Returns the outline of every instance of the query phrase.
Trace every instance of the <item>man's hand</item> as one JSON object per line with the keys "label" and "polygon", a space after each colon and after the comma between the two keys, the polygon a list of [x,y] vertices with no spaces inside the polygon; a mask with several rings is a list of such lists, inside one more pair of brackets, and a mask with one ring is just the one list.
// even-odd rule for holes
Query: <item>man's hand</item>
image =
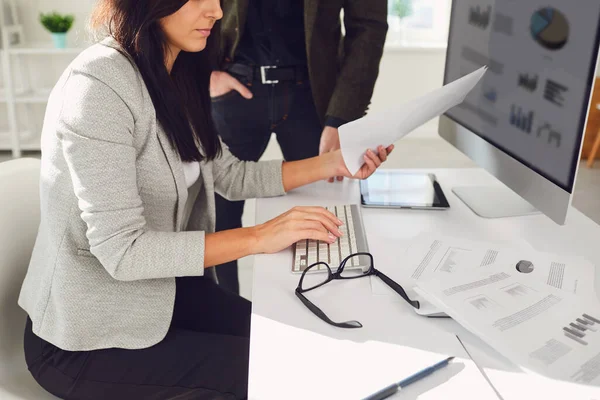
{"label": "man's hand", "polygon": [[350,173],[347,169],[342,159],[343,166],[345,170],[346,176],[356,179],[360,179],[363,180],[368,178],[387,160],[388,156],[394,149],[394,145],[391,145],[386,148],[382,146],[378,146],[376,154],[372,149],[368,149],[366,153],[363,157],[365,162],[359,170],[354,176],[350,176]]}
{"label": "man's hand", "polygon": [[[339,133],[337,128],[326,126],[322,133],[319,150],[319,155],[326,153],[335,151],[340,149]],[[338,176],[337,178],[338,182],[343,180],[343,176]],[[334,182],[334,178],[331,178],[327,181]]]}
{"label": "man's hand", "polygon": [[221,96],[233,90],[235,90],[240,93],[240,95],[247,99],[251,99],[253,97],[252,93],[248,88],[235,78],[229,74],[225,72],[221,71],[213,71],[211,75],[210,82],[210,98]]}

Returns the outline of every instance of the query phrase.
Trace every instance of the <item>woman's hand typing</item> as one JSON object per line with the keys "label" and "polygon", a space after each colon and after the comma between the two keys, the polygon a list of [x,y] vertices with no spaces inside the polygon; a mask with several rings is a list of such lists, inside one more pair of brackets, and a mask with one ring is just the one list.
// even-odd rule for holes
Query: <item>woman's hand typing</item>
{"label": "woman's hand typing", "polygon": [[342,234],[338,227],[343,224],[336,216],[322,207],[294,207],[294,208],[267,222],[253,228],[255,239],[255,248],[253,253],[276,253],[288,247],[298,241],[305,239],[317,240],[329,243],[333,243]]}
{"label": "woman's hand typing", "polygon": [[[278,252],[301,240],[310,239],[331,243],[341,236],[339,228],[342,224],[337,217],[322,207],[296,207],[264,224],[253,227],[229,230],[207,234],[206,239],[204,265],[209,266],[218,265],[253,254]],[[308,184],[333,177],[342,176],[358,179],[365,179],[372,175],[381,164],[386,161],[394,146],[385,147],[380,146],[377,153],[368,150],[365,157],[365,162],[356,175],[352,176],[346,167],[340,150],[324,154],[310,159],[283,163],[282,177],[284,187],[286,191]]]}

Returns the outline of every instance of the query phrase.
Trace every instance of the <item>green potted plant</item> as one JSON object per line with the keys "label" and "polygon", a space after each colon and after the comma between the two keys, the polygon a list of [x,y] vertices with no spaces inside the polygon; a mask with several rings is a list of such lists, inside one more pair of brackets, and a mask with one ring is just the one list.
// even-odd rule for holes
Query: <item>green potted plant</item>
{"label": "green potted plant", "polygon": [[51,34],[56,48],[66,48],[66,34],[72,27],[74,20],[74,15],[62,15],[55,12],[46,14],[40,13],[40,22]]}
{"label": "green potted plant", "polygon": [[391,30],[395,31],[398,39],[402,36],[402,20],[408,16],[412,15],[413,11],[413,5],[412,0],[389,0],[389,9],[388,7],[389,15],[389,21]]}
{"label": "green potted plant", "polygon": [[397,16],[400,20],[412,14],[412,0],[393,0],[391,10],[392,15]]}

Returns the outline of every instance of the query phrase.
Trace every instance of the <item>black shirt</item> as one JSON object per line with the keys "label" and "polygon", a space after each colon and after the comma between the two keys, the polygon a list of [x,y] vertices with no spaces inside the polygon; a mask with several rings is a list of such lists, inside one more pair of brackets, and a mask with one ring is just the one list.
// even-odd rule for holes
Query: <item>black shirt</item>
{"label": "black shirt", "polygon": [[[239,44],[236,50],[234,62],[244,63],[248,65],[265,66],[299,66],[307,64],[304,19],[304,8],[302,0],[249,0],[246,24]],[[327,115],[325,125],[337,128],[347,121]]]}
{"label": "black shirt", "polygon": [[298,66],[307,64],[305,40],[304,21],[303,13],[304,9],[302,0],[250,0],[245,28],[236,52],[234,61],[252,65],[267,66],[271,65],[284,66]]}

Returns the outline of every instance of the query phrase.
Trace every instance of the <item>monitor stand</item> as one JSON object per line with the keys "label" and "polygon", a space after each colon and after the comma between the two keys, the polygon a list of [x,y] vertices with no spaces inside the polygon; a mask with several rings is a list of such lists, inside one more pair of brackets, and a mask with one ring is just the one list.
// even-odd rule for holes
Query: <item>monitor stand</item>
{"label": "monitor stand", "polygon": [[499,186],[478,186],[456,187],[452,189],[453,193],[460,199],[476,214],[484,218],[496,218],[522,216],[541,213],[538,210],[511,190],[505,187]]}

